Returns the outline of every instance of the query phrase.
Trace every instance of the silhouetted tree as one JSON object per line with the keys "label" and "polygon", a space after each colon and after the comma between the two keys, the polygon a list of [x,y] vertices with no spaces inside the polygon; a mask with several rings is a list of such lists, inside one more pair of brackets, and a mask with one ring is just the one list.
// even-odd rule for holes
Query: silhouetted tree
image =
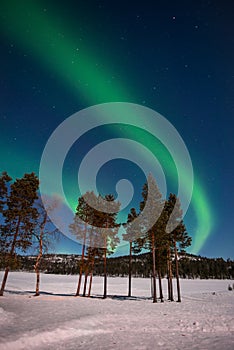
{"label": "silhouetted tree", "polygon": [[16,179],[14,183],[10,187],[9,193],[5,204],[5,208],[2,213],[4,221],[1,232],[1,240],[4,239],[8,257],[3,278],[0,292],[0,296],[3,295],[10,267],[10,262],[15,254],[15,250],[19,248],[24,251],[32,244],[32,234],[38,218],[38,212],[34,205],[35,200],[38,198],[37,192],[39,184],[39,181],[35,173],[25,174],[22,179]]}
{"label": "silhouetted tree", "polygon": [[9,183],[10,183],[12,179],[7,173],[8,172],[3,172],[0,177],[0,223],[1,221],[0,229],[0,252],[6,252],[7,248],[7,243],[4,231],[5,231],[5,222],[4,213],[7,208],[7,202],[9,198]]}
{"label": "silhouetted tree", "polygon": [[115,251],[116,247],[119,242],[118,232],[119,228],[119,224],[116,223],[118,213],[120,208],[120,203],[114,201],[114,196],[109,194],[105,196],[106,205],[109,209],[108,201],[112,203],[112,208],[113,212],[109,213],[110,212],[99,212],[97,215],[97,221],[101,228],[102,228],[100,238],[103,245],[103,253],[104,281],[104,285],[103,298],[107,298],[107,256],[111,254]]}
{"label": "silhouetted tree", "polygon": [[135,246],[134,247],[134,242],[138,237],[140,233],[140,229],[139,225],[135,223],[134,219],[136,219],[138,215],[135,208],[131,208],[130,212],[128,215],[127,224],[123,226],[127,228],[126,233],[122,235],[124,240],[129,242],[129,269],[128,274],[129,278],[128,291],[128,297],[131,297],[131,290],[132,270],[132,254],[135,253],[139,253],[140,249]]}
{"label": "silhouetted tree", "polygon": [[[86,201],[83,195],[78,200],[78,204],[76,210],[75,216],[73,222],[69,227],[71,232],[76,238],[77,240],[82,242],[82,252],[81,256],[79,276],[77,288],[76,292],[76,296],[79,296],[80,292],[83,271],[85,268],[85,261],[86,245],[88,237],[87,237],[89,226],[88,228],[89,223],[92,223],[93,217],[93,209]],[[84,195],[88,196],[89,201],[92,201],[92,198],[95,196],[93,192],[88,192]]]}
{"label": "silhouetted tree", "polygon": [[[183,212],[181,206],[180,201],[175,194],[170,194],[168,200],[166,204],[166,208],[168,215],[169,220],[167,229],[169,233],[168,234],[169,243],[171,244],[172,251],[174,255],[175,263],[175,272],[177,284],[177,290],[178,302],[181,302],[181,297],[179,277],[178,253],[177,243],[184,252],[184,249],[191,245],[191,237],[188,236],[185,226],[182,219]],[[171,258],[170,258],[170,269],[169,273],[170,281],[171,287],[170,285],[169,296],[170,300],[173,300],[173,296],[171,276]],[[168,244],[168,253],[171,257],[170,248]]]}
{"label": "silhouetted tree", "polygon": [[142,222],[144,231],[146,226],[150,228],[147,231],[142,237],[142,238],[137,240],[140,246],[142,246],[146,249],[150,250],[152,255],[152,286],[153,302],[155,303],[157,302],[156,283],[156,256],[155,252],[156,248],[156,239],[157,233],[158,223],[164,204],[162,200],[162,196],[159,190],[155,180],[151,174],[148,176],[147,183],[143,187],[142,195],[143,199],[140,204],[140,208],[141,212],[145,212],[147,214],[143,214],[143,220]]}

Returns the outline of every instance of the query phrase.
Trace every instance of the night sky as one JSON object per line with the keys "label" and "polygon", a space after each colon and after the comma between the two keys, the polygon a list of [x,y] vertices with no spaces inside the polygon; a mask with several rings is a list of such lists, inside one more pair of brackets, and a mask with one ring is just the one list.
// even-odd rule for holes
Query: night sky
{"label": "night sky", "polygon": [[[112,1],[10,1],[4,0],[0,4],[1,32],[1,78],[0,83],[1,171],[6,170],[14,178],[23,176],[25,172],[38,172],[43,150],[53,131],[67,118],[79,111],[97,104],[112,102],[128,102],[148,107],[164,116],[177,130],[186,145],[192,161],[194,174],[194,189],[192,201],[185,217],[186,227],[194,242],[188,252],[214,257],[234,258],[233,209],[233,158],[234,144],[232,135],[234,128],[234,32],[233,15],[234,5],[232,1],[146,1],[142,2]],[[77,186],[77,173],[81,162],[87,153],[100,143],[115,138],[123,138],[138,141],[153,152],[165,172],[167,183],[167,195],[171,192],[177,193],[178,181],[175,171],[176,166],[163,145],[145,130],[126,125],[112,124],[98,127],[88,132],[73,144],[65,160],[63,170],[64,190],[71,206],[75,208],[79,190]],[[132,206],[138,206],[145,175],[140,166],[131,161],[135,149],[129,149],[129,159],[113,159],[102,166],[97,175],[96,183],[99,193],[115,193],[115,184],[124,177],[132,183],[134,190],[133,199],[121,214],[119,219],[123,221]],[[76,253],[78,248],[74,242],[65,237],[56,244],[56,252]],[[140,165],[150,160],[143,153],[139,155]],[[125,253],[125,247],[120,247],[118,254]],[[56,175],[51,172],[52,182]]]}

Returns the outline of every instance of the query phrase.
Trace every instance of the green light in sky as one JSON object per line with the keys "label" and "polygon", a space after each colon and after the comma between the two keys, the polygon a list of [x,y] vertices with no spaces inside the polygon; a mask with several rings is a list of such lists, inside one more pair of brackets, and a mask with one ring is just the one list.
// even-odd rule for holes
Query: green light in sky
{"label": "green light in sky", "polygon": [[27,1],[23,5],[21,1],[4,1],[1,5],[2,10],[5,14],[2,24],[4,32],[8,35],[16,37],[20,44],[29,49],[38,61],[43,63],[48,68],[52,70],[71,85],[74,93],[82,99],[89,103],[94,104],[98,101],[103,102],[107,102],[115,100],[128,100],[131,98],[122,86],[117,86],[116,82],[110,79],[113,75],[107,68],[93,57],[93,53],[84,48],[78,37],[73,36],[62,28],[57,19],[50,16],[44,11],[42,7],[39,7],[37,2]]}
{"label": "green light in sky", "polygon": [[[100,60],[73,34],[68,31],[67,26],[60,22],[40,7],[36,1],[1,1],[1,12],[5,14],[1,24],[3,32],[8,36],[17,38],[18,44],[30,51],[41,64],[53,71],[71,87],[72,91],[80,100],[84,100],[90,105],[106,102],[119,101],[131,101],[133,98],[124,87],[112,78],[113,73],[107,69],[108,65],[104,63],[100,64]],[[195,180],[192,204],[196,213],[198,223],[193,245],[193,251],[197,254],[204,244],[211,231],[211,210],[206,196],[201,185]],[[129,129],[126,133],[122,131],[119,136],[138,140],[156,154],[155,151],[155,143],[149,138],[142,137],[141,133],[135,134]],[[177,176],[172,162],[165,161],[165,166],[168,171],[177,182]],[[185,191],[188,180],[188,174],[184,168],[183,176]],[[161,156],[168,159],[168,152],[163,152]]]}
{"label": "green light in sky", "polygon": [[209,236],[214,225],[214,216],[211,217],[211,211],[209,206],[207,202],[207,197],[204,190],[198,180],[196,179],[195,181],[193,193],[192,203],[194,203],[194,209],[197,219],[198,224],[195,233],[193,241],[193,253],[198,254],[201,249]]}
{"label": "green light in sky", "polygon": [[[209,236],[214,225],[214,221],[211,216],[211,210],[204,190],[199,182],[198,178],[195,178],[192,201],[197,220],[197,227],[194,235],[193,236],[193,250],[194,254],[198,254],[205,242]],[[169,175],[173,177],[174,181],[178,180],[177,179],[177,173],[175,165],[173,160],[163,144],[153,137],[149,135],[146,137],[144,130],[140,129],[136,130],[132,128],[130,128],[125,132],[124,128],[122,131],[122,136],[129,137],[133,138],[143,144],[154,153],[155,157],[159,160],[160,164],[168,171]],[[188,178],[188,174],[185,168],[183,173],[182,171],[182,182],[184,187],[188,192],[188,187],[190,182]],[[181,158],[181,162],[183,161]]]}

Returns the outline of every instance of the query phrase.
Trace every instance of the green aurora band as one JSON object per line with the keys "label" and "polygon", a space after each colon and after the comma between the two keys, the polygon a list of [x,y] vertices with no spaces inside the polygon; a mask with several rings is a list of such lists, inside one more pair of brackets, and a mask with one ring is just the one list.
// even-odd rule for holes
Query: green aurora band
{"label": "green aurora band", "polygon": [[[100,66],[95,61],[95,54],[87,49],[87,47],[82,47],[82,43],[75,38],[73,33],[69,32],[66,25],[58,20],[50,16],[48,11],[43,11],[43,6],[39,7],[38,2],[30,1],[8,1],[6,0],[1,2],[1,10],[5,15],[1,24],[3,33],[7,36],[16,38],[19,45],[32,50],[35,59],[54,72],[69,85],[76,97],[83,100],[89,105],[114,101],[129,102],[133,100],[128,91],[125,90],[122,84],[118,84],[116,80],[109,78],[113,76],[112,72],[107,69],[108,66],[101,57],[102,65]],[[211,210],[205,192],[197,178],[195,178],[193,193],[192,202],[197,219],[197,226],[195,234],[193,237],[193,253],[198,253],[203,246],[211,232],[212,227],[211,222]],[[125,137],[140,142],[146,147],[150,149],[172,177],[177,182],[177,175],[175,166],[166,148],[162,148],[160,153],[158,141],[151,137],[147,137],[139,130],[137,133],[129,128],[125,131],[122,131],[119,137]],[[183,182],[186,191],[188,181],[185,168]]]}

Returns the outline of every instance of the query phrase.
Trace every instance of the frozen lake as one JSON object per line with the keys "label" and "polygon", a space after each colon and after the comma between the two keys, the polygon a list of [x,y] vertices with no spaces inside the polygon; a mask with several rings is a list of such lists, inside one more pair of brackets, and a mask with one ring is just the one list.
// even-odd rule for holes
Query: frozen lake
{"label": "frozen lake", "polygon": [[[234,291],[228,291],[228,284],[234,282],[225,280],[181,280],[182,303],[170,302],[166,301],[166,280],[163,280],[163,288],[165,292],[165,302],[153,304],[151,298],[150,279],[132,279],[132,299],[126,298],[128,286],[128,278],[108,278],[108,297],[105,301],[101,298],[103,287],[103,278],[95,276],[93,281],[92,298],[74,297],[78,276],[47,275],[42,273],[41,280],[41,296],[33,297],[35,278],[34,273],[10,272],[4,296],[0,298],[0,350],[55,349],[84,349],[88,350],[93,349],[136,349],[140,350],[153,349],[220,349],[234,350]],[[0,272],[1,279],[4,272]]]}

